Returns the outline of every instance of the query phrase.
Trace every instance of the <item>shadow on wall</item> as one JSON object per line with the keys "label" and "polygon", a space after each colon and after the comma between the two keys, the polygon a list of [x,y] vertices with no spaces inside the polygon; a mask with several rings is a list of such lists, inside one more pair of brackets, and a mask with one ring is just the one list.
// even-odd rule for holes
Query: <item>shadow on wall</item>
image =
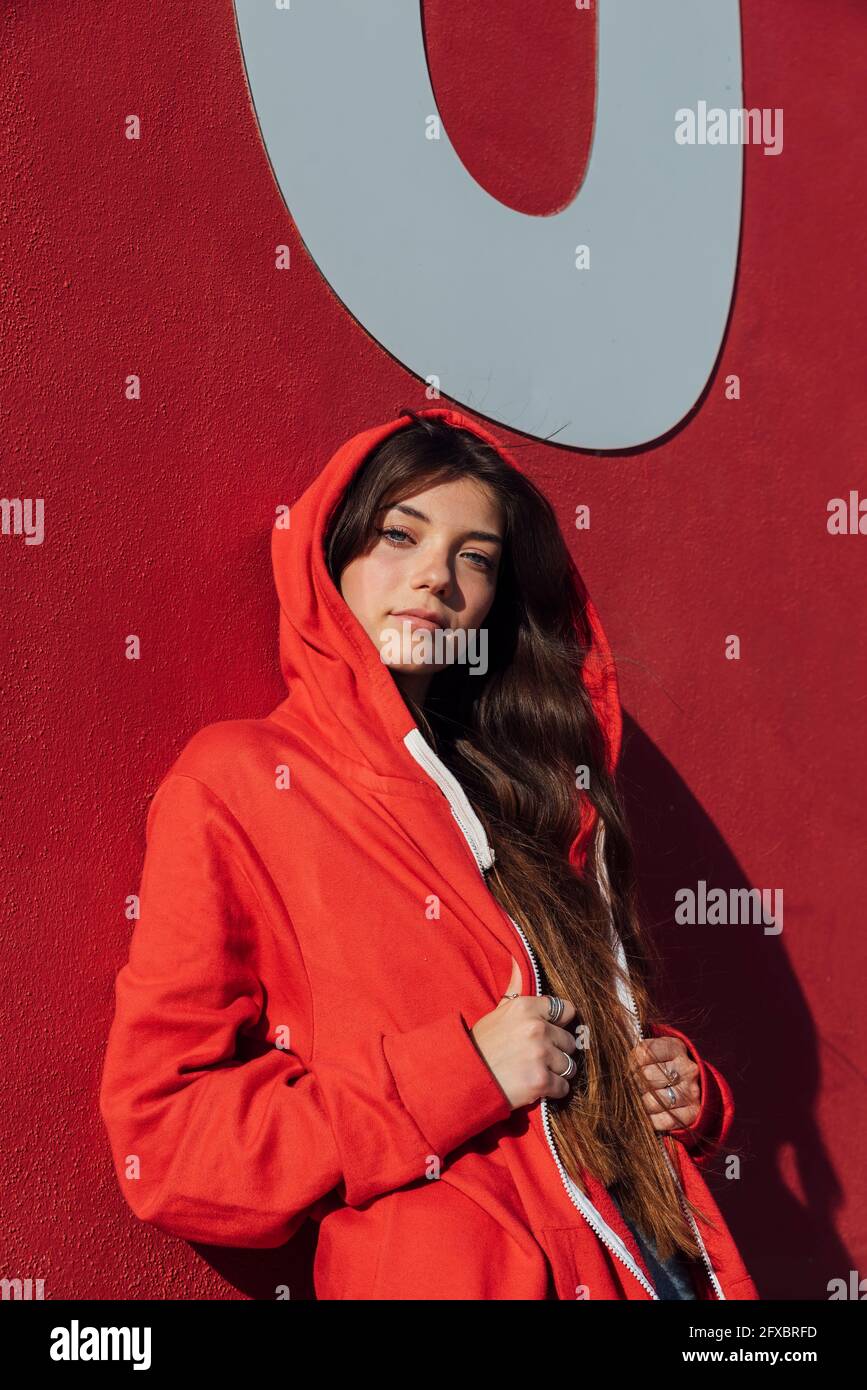
{"label": "shadow on wall", "polygon": [[[723,1072],[733,1091],[737,1113],[728,1139],[741,1155],[740,1179],[724,1178],[726,1145],[705,1175],[763,1299],[827,1300],[829,1279],[846,1278],[853,1263],[833,1224],[843,1194],[814,1118],[820,1079],[818,1036],[809,1007],[789,959],[786,933],[805,927],[790,914],[780,934],[766,934],[762,923],[680,925],[674,919],[678,889],[697,889],[700,879],[711,889],[784,889],[769,858],[767,879],[750,883],[721,835],[669,762],[626,715],[620,782],[635,837],[638,878],[646,915],[664,962],[667,979],[659,1001],[664,1018],[692,1038],[700,1051]],[[781,1158],[785,1153],[803,1201],[782,1181]]]}
{"label": "shadow on wall", "polygon": [[[737,1115],[729,1139],[742,1158],[740,1179],[725,1179],[725,1148],[704,1175],[725,1216],[763,1299],[826,1301],[831,1277],[847,1278],[853,1261],[834,1231],[833,1219],[842,1194],[813,1117],[819,1082],[818,1038],[806,1001],[788,960],[785,922],[780,934],[766,934],[762,923],[680,925],[674,922],[675,893],[704,879],[709,889],[785,887],[774,882],[772,861],[768,882],[749,884],[723,839],[674,769],[628,716],[624,716],[623,753],[619,777],[636,842],[639,882],[645,913],[664,960],[665,980],[658,997],[662,1017],[688,1034],[702,1053],[721,1070],[733,1089]],[[277,1250],[240,1250],[209,1246],[194,1247],[228,1283],[251,1298],[273,1300],[283,1284],[293,1300],[314,1298],[312,1271],[317,1229],[309,1220],[291,1243]],[[789,1148],[805,1202],[794,1195],[780,1175],[780,1153]]]}

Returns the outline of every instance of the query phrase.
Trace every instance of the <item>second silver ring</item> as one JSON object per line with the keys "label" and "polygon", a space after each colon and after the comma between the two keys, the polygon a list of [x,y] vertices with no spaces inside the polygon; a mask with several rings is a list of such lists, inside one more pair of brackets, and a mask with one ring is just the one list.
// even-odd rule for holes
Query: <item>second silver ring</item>
{"label": "second silver ring", "polygon": [[556,1075],[569,1079],[577,1070],[577,1066],[572,1056],[568,1054],[564,1054],[567,1058],[567,1068],[562,1072]]}

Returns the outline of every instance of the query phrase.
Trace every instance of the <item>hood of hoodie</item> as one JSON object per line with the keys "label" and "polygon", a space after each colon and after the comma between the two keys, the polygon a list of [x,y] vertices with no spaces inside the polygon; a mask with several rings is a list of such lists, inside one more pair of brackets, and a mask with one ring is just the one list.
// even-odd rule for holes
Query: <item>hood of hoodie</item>
{"label": "hood of hoodie", "polygon": [[[342,757],[378,777],[419,781],[426,777],[404,744],[404,737],[418,726],[378,651],[332,581],[325,563],[324,539],[331,518],[353,476],[369,455],[389,436],[413,422],[404,414],[363,430],[343,443],[288,513],[288,525],[275,524],[272,531],[272,564],[279,605],[279,653],[288,696],[280,708],[294,720],[306,725],[317,742],[330,744]],[[591,648],[584,662],[583,678],[604,734],[608,769],[613,771],[620,756],[622,719],[616,666],[597,612],[573,559],[572,579],[578,599],[586,608],[592,635]],[[515,459],[494,435],[474,420],[451,408],[432,407],[416,412],[423,417],[438,417],[469,431],[494,448],[507,465],[522,473]],[[581,824],[570,851],[570,861],[581,868],[597,816],[587,796],[581,798]]]}

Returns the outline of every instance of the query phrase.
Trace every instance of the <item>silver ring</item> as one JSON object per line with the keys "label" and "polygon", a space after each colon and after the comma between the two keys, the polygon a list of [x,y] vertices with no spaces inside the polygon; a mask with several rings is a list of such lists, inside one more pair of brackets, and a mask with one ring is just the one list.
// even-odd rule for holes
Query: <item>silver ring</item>
{"label": "silver ring", "polygon": [[577,1067],[572,1056],[568,1054],[564,1054],[567,1058],[567,1068],[561,1073],[556,1074],[561,1077],[570,1078],[577,1071]]}
{"label": "silver ring", "polygon": [[564,1001],[558,997],[548,995],[548,1005],[549,1011],[548,1016],[548,1020],[553,1023],[557,1022],[561,1016],[565,1008]]}
{"label": "silver ring", "polygon": [[673,1087],[669,1086],[667,1089],[666,1093],[670,1100],[671,1105],[674,1106],[676,1102],[677,1098],[676,1094]]}

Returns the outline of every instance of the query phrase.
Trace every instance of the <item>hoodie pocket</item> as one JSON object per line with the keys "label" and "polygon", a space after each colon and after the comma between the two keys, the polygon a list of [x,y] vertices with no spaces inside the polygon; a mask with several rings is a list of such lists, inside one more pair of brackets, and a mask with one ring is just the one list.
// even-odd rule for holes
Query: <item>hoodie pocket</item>
{"label": "hoodie pocket", "polygon": [[575,1226],[542,1227],[538,1234],[552,1269],[558,1299],[565,1301],[632,1300],[652,1301],[652,1295],[626,1265],[608,1250],[587,1224]]}
{"label": "hoodie pocket", "polygon": [[415,1183],[371,1201],[363,1208],[342,1207],[325,1216],[320,1226],[314,1268],[315,1291],[319,1300],[543,1300],[553,1296],[552,1274],[543,1249],[524,1226],[506,1216],[506,1224],[442,1176]]}

